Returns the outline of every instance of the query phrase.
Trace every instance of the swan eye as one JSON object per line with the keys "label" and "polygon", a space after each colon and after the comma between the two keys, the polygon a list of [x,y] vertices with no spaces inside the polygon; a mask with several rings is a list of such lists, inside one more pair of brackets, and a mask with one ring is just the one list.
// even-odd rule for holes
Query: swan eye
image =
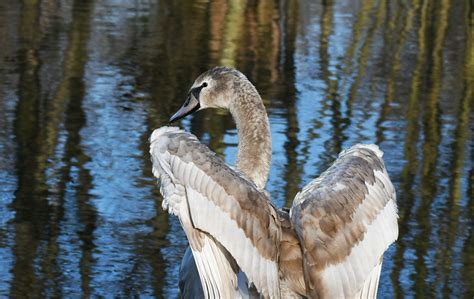
{"label": "swan eye", "polygon": [[201,87],[203,88],[208,86],[207,82],[203,82],[205,83],[202,83]]}

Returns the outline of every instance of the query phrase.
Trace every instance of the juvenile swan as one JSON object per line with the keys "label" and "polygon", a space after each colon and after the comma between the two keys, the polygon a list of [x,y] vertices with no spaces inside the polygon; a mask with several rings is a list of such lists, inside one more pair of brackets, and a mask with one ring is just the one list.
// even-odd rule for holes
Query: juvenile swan
{"label": "juvenile swan", "polygon": [[242,73],[230,68],[218,67],[201,74],[195,81],[183,106],[169,121],[173,121],[204,108],[227,108],[236,122],[239,137],[237,170],[231,168],[193,135],[173,127],[163,127],[154,131],[150,139],[154,175],[160,178],[164,209],[178,217],[190,243],[205,298],[231,298],[237,296],[237,274],[240,269],[264,297],[306,296],[313,298],[376,298],[383,255],[388,246],[398,238],[396,196],[382,159],[383,153],[374,145],[356,145],[342,152],[330,168],[303,188],[296,196],[289,214],[275,208],[263,190],[267,179],[271,153],[271,145],[268,119],[262,101],[255,88]]}

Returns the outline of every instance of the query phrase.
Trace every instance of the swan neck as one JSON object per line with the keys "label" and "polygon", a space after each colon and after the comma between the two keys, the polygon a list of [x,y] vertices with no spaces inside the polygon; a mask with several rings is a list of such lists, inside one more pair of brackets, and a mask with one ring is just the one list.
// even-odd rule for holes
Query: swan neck
{"label": "swan neck", "polygon": [[271,139],[269,123],[267,114],[261,98],[253,85],[240,88],[238,93],[238,97],[233,101],[230,107],[230,111],[236,123],[238,135],[238,150],[236,167],[255,183],[259,189],[263,189],[267,181],[271,159]]}

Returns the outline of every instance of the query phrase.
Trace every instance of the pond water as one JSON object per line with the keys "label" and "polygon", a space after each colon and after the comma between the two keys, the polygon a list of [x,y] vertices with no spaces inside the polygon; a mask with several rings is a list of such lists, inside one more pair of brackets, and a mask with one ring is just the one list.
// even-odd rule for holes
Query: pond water
{"label": "pond water", "polygon": [[[188,243],[177,220],[162,210],[160,194],[152,175],[147,140],[153,129],[163,125],[184,101],[186,93],[196,75],[215,65],[232,65],[247,75],[261,93],[269,114],[273,141],[273,157],[268,190],[277,206],[289,206],[298,190],[328,167],[342,149],[359,142],[377,143],[385,153],[384,158],[398,195],[400,238],[385,255],[378,297],[474,297],[474,111],[474,78],[472,5],[469,1],[429,0],[399,1],[365,0],[335,3],[331,1],[235,0],[224,1],[98,0],[27,0],[0,1],[0,297],[129,297],[137,295],[169,298],[178,297],[177,280],[180,259]],[[234,123],[227,113],[203,111],[179,124],[199,137],[230,164],[235,162],[237,139]]]}

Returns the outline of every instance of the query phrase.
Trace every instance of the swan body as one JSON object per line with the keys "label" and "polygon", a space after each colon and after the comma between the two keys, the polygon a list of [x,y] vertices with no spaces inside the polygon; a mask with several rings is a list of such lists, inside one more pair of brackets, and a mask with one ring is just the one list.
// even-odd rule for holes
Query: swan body
{"label": "swan body", "polygon": [[[396,196],[382,159],[383,154],[376,145],[356,145],[341,153],[332,166],[306,186],[296,196],[290,211],[276,210],[264,189],[268,176],[271,154],[271,143],[268,119],[262,101],[255,88],[242,73],[230,68],[218,67],[205,72],[196,79],[183,106],[171,119],[171,122],[203,108],[224,108],[230,111],[236,122],[239,137],[237,169],[231,168],[193,135],[174,127],[163,127],[154,131],[150,139],[154,175],[160,179],[164,209],[178,217],[190,244],[192,259],[188,254],[182,266],[182,278],[199,277],[204,297],[209,298],[247,297],[249,295],[238,288],[243,274],[263,297],[358,298],[376,298],[383,254],[398,236]],[[184,287],[183,297],[198,297],[195,281],[190,282],[185,280],[179,283]],[[197,268],[198,275],[191,273]],[[194,261],[195,268],[188,265]]]}

